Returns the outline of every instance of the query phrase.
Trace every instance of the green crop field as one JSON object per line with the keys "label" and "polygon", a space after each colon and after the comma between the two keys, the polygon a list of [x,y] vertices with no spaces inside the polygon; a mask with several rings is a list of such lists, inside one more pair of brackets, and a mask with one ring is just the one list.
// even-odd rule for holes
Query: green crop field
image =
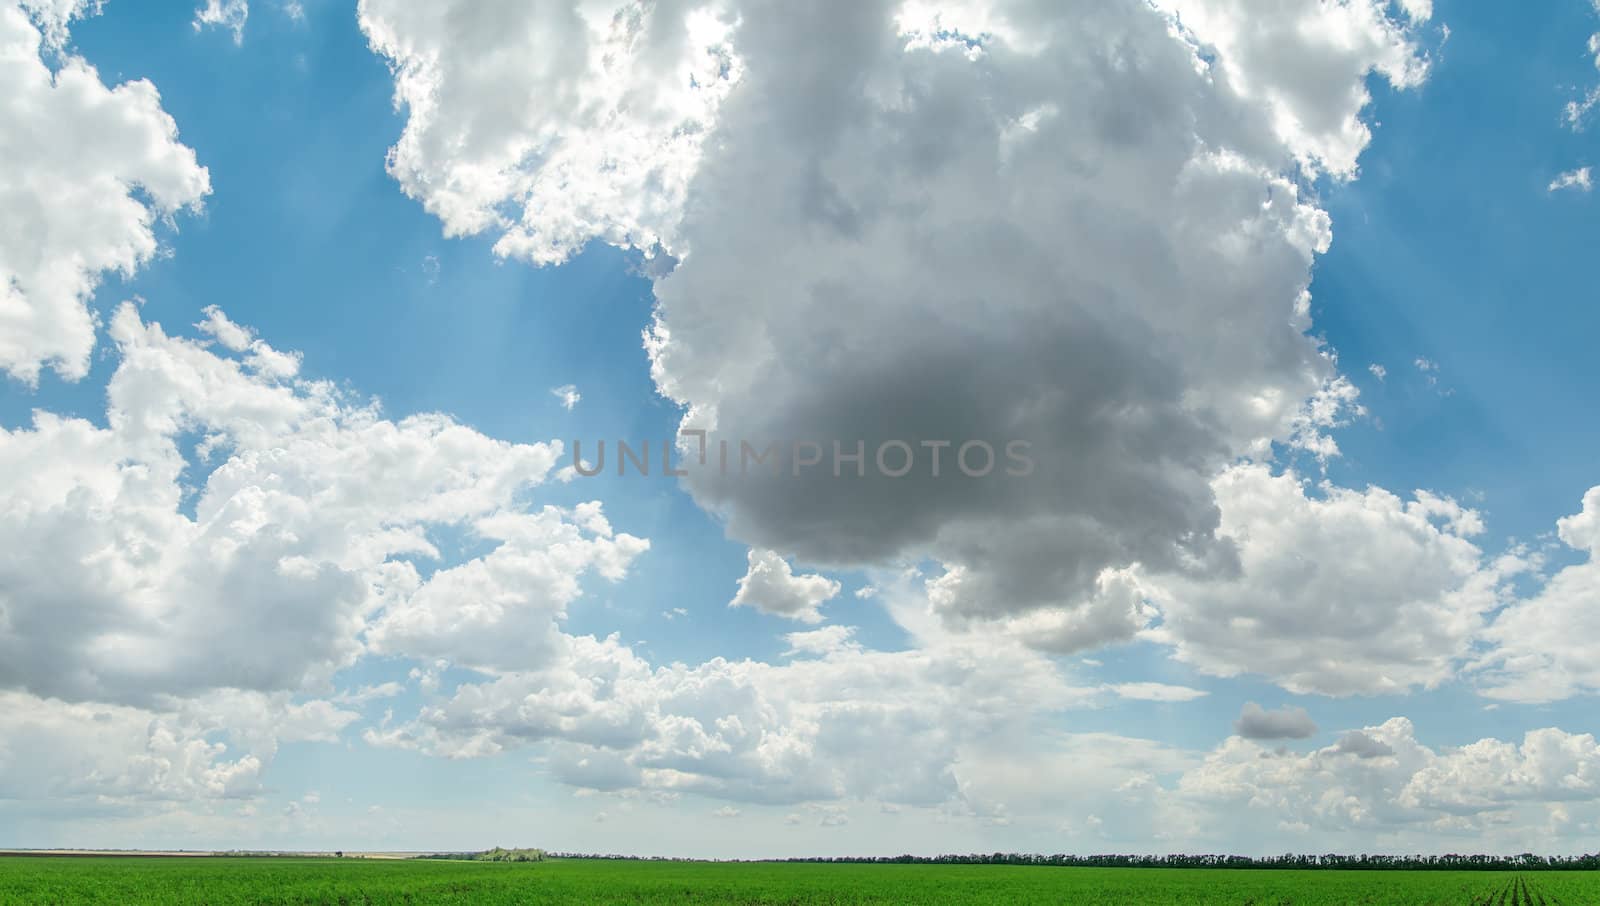
{"label": "green crop field", "polygon": [[1354,904],[1513,906],[1600,903],[1600,873],[1564,872],[1329,871],[1054,868],[998,865],[738,864],[561,860],[524,864],[386,860],[198,857],[194,858],[0,857],[0,904],[283,904],[655,904],[735,903],[748,904],[1192,904],[1347,906]]}

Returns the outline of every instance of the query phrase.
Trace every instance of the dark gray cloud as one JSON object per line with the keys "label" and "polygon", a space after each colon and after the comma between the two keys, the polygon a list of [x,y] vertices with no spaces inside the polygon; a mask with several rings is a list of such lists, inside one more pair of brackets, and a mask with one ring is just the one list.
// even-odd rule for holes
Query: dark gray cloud
{"label": "dark gray cloud", "polygon": [[[1105,570],[1128,566],[1197,576],[1230,575],[1238,568],[1209,481],[1228,462],[1290,436],[1304,405],[1335,373],[1309,329],[1305,305],[1312,260],[1329,239],[1328,218],[1282,175],[1295,160],[1266,110],[1199,70],[1195,47],[1175,36],[1168,16],[1146,4],[1003,4],[988,23],[964,22],[960,11],[945,10],[938,33],[906,32],[895,3],[746,4],[732,40],[745,62],[745,77],[722,104],[678,233],[689,254],[656,284],[657,323],[648,341],[658,388],[688,409],[683,422],[731,445],[817,441],[824,463],[802,475],[696,469],[686,481],[697,502],[723,516],[733,538],[820,565],[855,566],[925,558],[941,562],[932,604],[956,622],[1087,607]],[[984,440],[998,453],[1013,439],[1031,442],[1032,475],[964,478],[951,465],[958,446]],[[917,448],[916,468],[903,479],[878,475],[872,452],[896,439]],[[865,449],[867,477],[832,475],[832,443]],[[949,442],[938,479],[922,442]],[[1051,635],[1052,648],[1081,647]],[[1124,637],[1139,624],[1118,618]]]}
{"label": "dark gray cloud", "polygon": [[1350,754],[1362,759],[1383,757],[1395,754],[1394,748],[1387,743],[1363,731],[1353,729],[1340,738],[1333,751],[1338,754]]}
{"label": "dark gray cloud", "polygon": [[1259,740],[1296,739],[1308,738],[1317,732],[1317,726],[1304,708],[1288,706],[1269,711],[1254,702],[1247,702],[1234,725],[1235,734],[1245,738]]}

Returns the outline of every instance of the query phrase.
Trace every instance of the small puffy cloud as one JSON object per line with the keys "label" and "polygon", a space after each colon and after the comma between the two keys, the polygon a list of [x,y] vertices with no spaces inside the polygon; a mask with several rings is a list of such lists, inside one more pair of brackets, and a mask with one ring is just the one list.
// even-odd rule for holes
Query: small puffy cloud
{"label": "small puffy cloud", "polygon": [[1288,706],[1269,711],[1254,702],[1247,702],[1234,725],[1234,732],[1240,737],[1255,740],[1292,739],[1305,739],[1315,734],[1318,728],[1304,708]]}
{"label": "small puffy cloud", "polygon": [[1548,186],[1548,191],[1553,193],[1558,191],[1567,190],[1586,193],[1592,190],[1593,185],[1590,167],[1587,166],[1560,173]]}
{"label": "small puffy cloud", "polygon": [[1348,754],[1365,759],[1391,756],[1395,754],[1395,749],[1389,744],[1361,730],[1353,730],[1343,734],[1331,751],[1336,754]]}
{"label": "small puffy cloud", "polygon": [[106,272],[130,276],[159,252],[154,225],[183,210],[197,210],[210,189],[209,172],[197,163],[194,151],[178,141],[178,126],[162,107],[157,87],[143,79],[108,87],[91,64],[66,49],[70,19],[96,10],[94,3],[0,3],[0,121],[7,124],[0,141],[0,243],[0,371],[31,385],[47,366],[69,381],[86,376],[98,321],[88,303]]}
{"label": "small puffy cloud", "polygon": [[235,44],[242,44],[244,30],[249,16],[249,7],[248,0],[206,0],[205,5],[196,10],[192,25],[196,32],[208,27],[219,27],[229,29],[232,33]]}
{"label": "small puffy cloud", "polygon": [[1440,389],[1440,367],[1437,362],[1425,357],[1417,357],[1412,364],[1422,376],[1429,387],[1434,388],[1443,396],[1449,397],[1454,392],[1449,389]]}
{"label": "small puffy cloud", "polygon": [[206,318],[195,325],[201,332],[211,336],[227,350],[236,353],[248,350],[255,341],[255,335],[250,329],[237,325],[229,319],[218,306],[212,305],[203,310]]}
{"label": "small puffy cloud", "polygon": [[852,641],[856,629],[852,627],[834,625],[815,630],[789,633],[784,636],[789,644],[788,655],[826,655],[837,652],[859,650],[860,646]]}
{"label": "small puffy cloud", "polygon": [[738,591],[730,602],[729,607],[751,607],[765,613],[809,623],[821,623],[820,605],[836,596],[841,588],[840,583],[820,575],[795,575],[789,563],[774,551],[752,549],[747,552],[747,574],[738,580]]}
{"label": "small puffy cloud", "polygon": [[1399,0],[1400,5],[1410,19],[1414,22],[1425,22],[1432,17],[1433,11],[1432,0]]}
{"label": "small puffy cloud", "polygon": [[1108,689],[1121,698],[1130,700],[1169,703],[1189,702],[1208,695],[1206,691],[1178,685],[1173,685],[1154,682],[1134,682],[1109,685]]}
{"label": "small puffy cloud", "polygon": [[571,384],[566,384],[551,389],[550,393],[558,399],[562,407],[568,411],[573,411],[582,398],[582,397],[575,385]]}
{"label": "small puffy cloud", "polygon": [[1381,382],[1387,378],[1387,369],[1382,365],[1374,363],[1368,366],[1368,371]]}
{"label": "small puffy cloud", "polygon": [[1287,441],[1289,448],[1309,453],[1325,466],[1329,460],[1341,454],[1329,430],[1349,425],[1353,419],[1364,417],[1367,409],[1359,403],[1359,389],[1342,375],[1324,383],[1302,406],[1290,423],[1290,433]]}
{"label": "small puffy cloud", "polygon": [[204,308],[205,319],[194,326],[202,333],[211,336],[229,352],[242,354],[245,367],[263,377],[273,379],[290,379],[298,374],[301,364],[301,353],[278,351],[256,336],[252,329],[234,324],[216,305]]}
{"label": "small puffy cloud", "polygon": [[[1585,128],[1590,113],[1600,102],[1600,84],[1589,89],[1580,97],[1569,102],[1563,111],[1566,124],[1573,132],[1580,132]],[[1588,37],[1587,50],[1594,60],[1595,67],[1600,70],[1600,32],[1595,32]],[[1596,12],[1600,14],[1600,5],[1596,5]]]}

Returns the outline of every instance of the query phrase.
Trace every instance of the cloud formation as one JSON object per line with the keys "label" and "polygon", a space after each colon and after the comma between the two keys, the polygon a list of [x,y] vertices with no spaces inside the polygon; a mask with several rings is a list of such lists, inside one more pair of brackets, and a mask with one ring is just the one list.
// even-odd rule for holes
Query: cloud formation
{"label": "cloud formation", "polygon": [[0,137],[0,271],[0,370],[25,383],[35,384],[42,369],[49,368],[70,381],[87,375],[98,317],[88,306],[95,289],[108,271],[130,276],[158,253],[156,224],[184,211],[196,211],[211,189],[208,170],[198,164],[193,150],[178,141],[178,126],[162,107],[157,87],[143,78],[108,87],[93,66],[67,48],[69,22],[98,8],[81,2],[0,4],[0,119],[8,125]]}
{"label": "cloud formation", "polygon": [[1225,471],[1212,485],[1222,513],[1219,535],[1233,542],[1239,554],[1240,570],[1230,578],[1156,578],[1145,584],[1165,620],[1147,635],[1173,645],[1176,657],[1214,675],[1260,674],[1294,692],[1336,695],[1399,693],[1417,687],[1433,687],[1454,677],[1490,612],[1511,599],[1506,582],[1529,565],[1514,554],[1490,560],[1470,539],[1484,532],[1480,515],[1454,501],[1419,491],[1409,501],[1379,487],[1356,491],[1325,484],[1316,488],[1291,471],[1276,475],[1265,465],[1241,465]]}
{"label": "cloud formation", "polygon": [[1189,800],[1212,809],[1230,808],[1278,826],[1280,840],[1284,832],[1331,840],[1350,833],[1380,834],[1390,840],[1432,840],[1430,851],[1450,850],[1450,837],[1469,835],[1532,846],[1535,837],[1549,843],[1567,830],[1547,819],[1580,807],[1593,818],[1600,776],[1600,753],[1592,736],[1548,728],[1529,731],[1520,743],[1488,738],[1454,749],[1435,749],[1418,742],[1412,721],[1399,716],[1376,726],[1349,731],[1336,744],[1304,754],[1270,750],[1237,736],[1225,742],[1181,778],[1176,788]]}
{"label": "cloud formation", "polygon": [[1234,724],[1234,731],[1238,736],[1252,740],[1303,739],[1311,737],[1318,729],[1307,711],[1302,707],[1286,706],[1270,711],[1253,702],[1247,702]]}
{"label": "cloud formation", "polygon": [[372,744],[413,748],[449,757],[482,757],[533,744],[549,745],[551,773],[568,784],[597,790],[689,794],[768,804],[861,798],[932,807],[960,796],[956,768],[961,747],[994,734],[1020,734],[1037,712],[1088,703],[1095,690],[1070,686],[1044,656],[1021,649],[966,645],[892,652],[874,651],[849,641],[849,632],[818,631],[790,635],[794,659],[784,665],[716,658],[699,665],[651,666],[613,638],[566,637],[566,653],[543,672],[502,672],[489,682],[462,684],[450,697],[421,711],[413,721],[366,733]]}
{"label": "cloud formation", "polygon": [[[1600,84],[1586,90],[1581,97],[1568,102],[1563,111],[1563,117],[1566,125],[1574,132],[1581,132],[1586,126],[1591,112],[1600,101]],[[1593,56],[1595,68],[1600,70],[1600,30],[1588,36],[1587,51]],[[1595,12],[1600,14],[1600,4],[1595,4]]]}
{"label": "cloud formation", "polygon": [[550,393],[559,400],[562,407],[568,411],[574,410],[583,397],[574,384],[566,384],[551,389]]}
{"label": "cloud formation", "polygon": [[1600,627],[1600,486],[1584,494],[1581,512],[1560,519],[1557,524],[1558,539],[1581,559],[1558,570],[1532,595],[1519,600],[1498,613],[1483,635],[1489,646],[1477,662],[1483,693],[1497,699],[1535,703],[1600,692],[1600,669],[1587,642]]}
{"label": "cloud formation", "polygon": [[[1210,674],[1260,673],[1293,690],[1357,695],[1435,685],[1452,676],[1517,563],[1487,563],[1472,541],[1476,515],[1422,491],[1410,503],[1382,490],[1299,489],[1293,470],[1274,478],[1262,463],[1279,453],[1327,462],[1339,452],[1329,433],[1365,411],[1310,322],[1310,267],[1332,238],[1329,217],[1303,189],[1304,176],[1354,179],[1371,130],[1363,121],[1370,76],[1407,90],[1427,79],[1429,2],[1286,3],[1264,11],[1235,0],[1185,0],[1063,9],[1024,3],[857,3],[804,7],[756,2],[528,9],[512,28],[447,3],[425,13],[367,0],[360,12],[372,48],[390,60],[408,128],[390,156],[390,170],[451,232],[499,235],[498,253],[553,263],[592,240],[671,253],[655,280],[657,314],[645,340],[656,385],[716,447],[814,442],[826,465],[808,472],[693,468],[685,486],[734,538],[773,558],[772,576],[793,579],[784,557],[841,568],[937,562],[926,578],[926,603],[951,629],[998,632],[1049,652],[1070,653],[1147,634]],[[999,449],[1015,439],[1028,444],[1035,470],[970,479],[951,465],[968,441]],[[1386,573],[1338,549],[1345,533],[1398,545],[1408,568]],[[778,611],[816,619],[814,599],[780,583],[765,593]],[[908,477],[892,477],[865,462],[898,442],[917,463]],[[1294,532],[1316,555],[1271,540],[1275,527]],[[1369,639],[1393,615],[1395,641]],[[633,80],[673,72],[649,90]]]}
{"label": "cloud formation", "polygon": [[[1254,48],[1235,44],[1227,9],[1181,33],[1171,15],[1138,3],[1064,9],[1012,3],[977,6],[869,3],[834,9],[750,4],[732,40],[745,74],[718,111],[717,142],[703,154],[680,232],[684,261],[656,282],[657,316],[648,344],[658,388],[685,407],[684,423],[737,446],[811,438],[830,454],[902,441],[915,448],[919,469],[903,479],[820,468],[804,475],[691,470],[688,488],[740,541],[824,565],[855,566],[935,559],[948,569],[930,578],[935,605],[953,625],[1050,613],[1083,624],[1095,642],[1137,631],[1136,619],[1089,616],[1116,569],[1215,577],[1237,570],[1237,552],[1216,534],[1221,518],[1210,479],[1230,461],[1282,444],[1323,454],[1322,433],[1355,401],[1309,330],[1309,267],[1331,237],[1328,218],[1288,175],[1303,163],[1346,171],[1366,132],[1349,130],[1366,100],[1360,77],[1371,70],[1411,86],[1423,69],[1407,27],[1372,4],[1349,4],[1360,40],[1346,48],[1317,45],[1338,88],[1304,94],[1286,87],[1271,94],[1313,127],[1284,134],[1273,106],[1235,82],[1266,92],[1277,75]],[[1031,443],[1034,473],[967,480],[950,465],[961,445],[978,440],[998,450],[1014,439]],[[1280,31],[1320,43],[1310,12],[1286,16]],[[943,443],[944,476],[929,474]]]}
{"label": "cloud formation", "polygon": [[[109,325],[121,361],[109,382],[104,426],[39,410],[30,429],[0,430],[0,471],[15,478],[0,486],[0,686],[67,700],[136,704],[220,688],[291,692],[324,682],[371,647],[429,655],[435,647],[493,663],[538,656],[538,634],[578,593],[579,576],[591,571],[616,579],[647,543],[612,531],[595,502],[567,510],[528,507],[518,495],[550,475],[560,445],[519,445],[493,440],[437,414],[386,421],[374,405],[344,397],[331,383],[297,378],[298,356],[278,352],[212,308],[198,327],[212,342],[174,338],[125,303]],[[441,555],[429,532],[466,532],[496,544],[486,556],[426,575],[426,564]],[[484,626],[527,630],[510,638]]]}
{"label": "cloud formation", "polygon": [[[513,24],[447,2],[424,11],[364,0],[360,20],[374,50],[390,60],[407,130],[390,155],[390,172],[455,234],[491,233],[499,254],[557,263],[590,240],[671,253],[654,282],[658,308],[645,342],[658,390],[685,409],[682,424],[738,451],[812,441],[832,469],[692,469],[685,486],[740,541],[775,558],[848,568],[937,561],[927,580],[928,603],[950,627],[995,626],[1042,649],[1068,653],[1136,636],[1157,618],[1152,599],[1163,595],[1161,636],[1211,673],[1264,672],[1294,688],[1352,692],[1435,683],[1448,674],[1494,592],[1478,590],[1477,549],[1444,542],[1420,553],[1415,581],[1381,591],[1382,607],[1398,601],[1420,654],[1394,647],[1357,657],[1345,676],[1285,676],[1307,646],[1359,633],[1363,620],[1282,635],[1266,660],[1220,639],[1232,605],[1198,590],[1216,582],[1240,591],[1281,565],[1223,509],[1229,464],[1286,450],[1325,462],[1339,451],[1328,432],[1362,413],[1356,390],[1313,336],[1308,293],[1312,263],[1332,238],[1328,215],[1301,188],[1304,175],[1354,178],[1371,130],[1362,120],[1371,75],[1403,90],[1422,84],[1430,65],[1419,38],[1432,4],[1368,1],[1253,8],[1236,0],[1189,0],[1065,9],[1019,2],[779,4],[727,0],[649,6],[527,8]],[[968,443],[994,454],[1016,440],[1031,452],[1031,473],[970,478],[954,466]],[[767,589],[777,611],[815,618],[814,595]],[[864,466],[887,448],[916,461],[906,478]],[[1328,592],[1355,564],[1327,565]],[[1307,503],[1307,524],[1341,509]]]}
{"label": "cloud formation", "polygon": [[723,99],[740,75],[740,62],[727,41],[737,15],[723,2],[486,4],[465,0],[418,4],[393,0],[360,0],[357,16],[373,50],[387,59],[395,76],[395,107],[407,116],[404,132],[389,154],[388,169],[407,193],[440,218],[448,236],[491,234],[497,254],[544,264],[561,262],[595,239],[649,251],[673,247],[686,193]]}
{"label": "cloud formation", "polygon": [[747,554],[748,570],[738,581],[738,589],[729,607],[750,607],[766,613],[809,623],[821,623],[820,605],[836,596],[841,589],[840,583],[820,575],[795,575],[789,563],[775,552],[751,549]]}
{"label": "cloud formation", "polygon": [[[0,795],[197,803],[256,798],[280,743],[354,739],[461,760],[528,751],[559,782],[617,800],[707,796],[730,821],[776,805],[808,825],[862,824],[862,803],[1179,848],[1240,813],[1282,833],[1487,833],[1596,811],[1600,763],[1593,738],[1552,728],[1453,747],[1424,745],[1407,718],[1337,732],[1336,742],[1301,755],[1256,743],[1315,735],[1305,709],[1244,707],[1231,737],[1208,749],[1063,729],[1073,712],[1121,699],[1175,707],[1216,691],[1131,677],[1083,684],[1056,656],[1137,638],[1160,643],[1207,676],[1252,674],[1308,695],[1398,694],[1448,681],[1467,663],[1490,696],[1538,702],[1600,690],[1581,639],[1595,600],[1600,488],[1559,529],[1579,561],[1521,601],[1507,590],[1526,558],[1485,556],[1480,515],[1448,498],[1306,480],[1338,451],[1329,434],[1362,410],[1310,321],[1310,273],[1332,230],[1305,177],[1358,175],[1370,75],[1408,89],[1426,77],[1425,1],[1280,4],[1185,0],[1149,4],[664,2],[645,6],[363,2],[358,11],[370,45],[391,63],[406,124],[388,169],[454,235],[489,235],[500,255],[552,264],[596,240],[658,253],[656,317],[645,338],[656,386],[713,439],[909,445],[920,465],[945,456],[943,476],[692,475],[686,487],[751,548],[732,604],[791,619],[776,659],[654,663],[620,637],[570,632],[565,621],[596,581],[622,581],[650,544],[613,526],[599,501],[548,507],[535,499],[560,457],[560,444],[508,444],[434,413],[400,417],[302,372],[302,362],[211,307],[186,339],[123,304],[105,323],[117,357],[102,419],[40,412],[1,436],[0,547]],[[103,271],[135,269],[155,252],[154,221],[196,204],[210,186],[146,82],[110,89],[70,53],[50,72],[77,6],[0,10],[0,31],[37,130],[0,146],[10,230],[38,238],[38,274],[0,258],[7,276],[0,366],[26,382],[46,367],[81,377],[96,338],[87,298]],[[840,583],[796,571],[792,564],[863,566],[908,641],[897,651],[823,617]],[[965,441],[1030,443],[1033,474],[968,477],[958,468]],[[57,153],[109,109],[123,153],[113,161]],[[341,669],[390,657],[411,677],[339,691]],[[41,214],[35,180],[84,203]],[[347,710],[402,696],[380,722]],[[580,397],[570,384],[551,391],[570,410]]]}
{"label": "cloud formation", "polygon": [[[1209,751],[1181,751],[1151,740],[1043,730],[1067,712],[1103,705],[1109,697],[1181,704],[1207,691],[1147,681],[1085,686],[1023,639],[930,631],[903,651],[875,650],[836,624],[787,634],[788,660],[651,664],[618,639],[569,634],[560,624],[588,574],[620,579],[646,543],[612,529],[598,504],[538,509],[521,496],[554,468],[553,448],[496,442],[435,415],[393,420],[298,372],[299,360],[210,308],[191,339],[175,338],[124,305],[111,322],[120,362],[110,385],[105,428],[41,412],[33,427],[0,434],[6,473],[30,477],[6,489],[4,599],[0,789],[60,801],[98,797],[127,810],[255,798],[280,744],[348,738],[365,702],[405,691],[396,683],[320,698],[331,668],[370,652],[432,665],[414,677],[421,708],[360,729],[366,742],[464,759],[533,748],[553,779],[603,797],[706,797],[724,802],[804,808],[837,824],[858,800],[1001,826],[1066,822],[1096,840],[1142,839],[1176,847],[1209,840],[1221,814],[1257,814],[1287,832],[1338,842],[1351,833],[1478,834],[1533,828],[1560,809],[1562,833],[1580,833],[1600,800],[1600,757],[1592,738],[1551,728],[1444,750],[1422,745],[1405,718],[1343,732],[1335,743],[1303,755],[1270,750],[1246,738],[1303,738],[1315,729],[1303,711],[1245,708],[1234,736]],[[1345,518],[1385,545],[1389,570],[1426,573],[1426,564],[1480,561],[1460,539],[1479,530],[1476,514],[1438,498],[1343,492],[1314,501],[1295,477],[1243,466],[1222,511],[1254,514],[1241,574],[1261,582],[1280,557],[1251,553],[1257,538],[1314,551],[1294,523],[1317,505],[1342,510],[1317,522],[1342,539]],[[428,533],[451,526],[492,542],[489,553],[425,571],[437,548]],[[225,608],[247,579],[269,624],[247,625],[240,642],[183,630],[190,620],[236,627],[253,612]],[[1600,542],[1600,488],[1559,529],[1568,545],[1591,552]],[[48,610],[35,609],[44,575],[75,581]],[[795,574],[780,557],[768,578],[780,589],[831,581]],[[331,581],[340,594],[298,611],[305,581]],[[878,595],[900,602],[918,583],[884,576]],[[442,666],[469,671],[441,684]],[[752,572],[772,561],[752,551]],[[147,629],[158,616],[172,634]]]}
{"label": "cloud formation", "polygon": [[1587,193],[1592,190],[1593,185],[1590,167],[1585,166],[1560,173],[1551,182],[1548,187],[1548,191],[1552,193],[1565,190],[1583,193]]}
{"label": "cloud formation", "polygon": [[232,32],[234,44],[242,44],[244,30],[248,20],[249,12],[248,0],[206,0],[205,4],[196,10],[191,26],[197,31],[210,27],[226,28]]}

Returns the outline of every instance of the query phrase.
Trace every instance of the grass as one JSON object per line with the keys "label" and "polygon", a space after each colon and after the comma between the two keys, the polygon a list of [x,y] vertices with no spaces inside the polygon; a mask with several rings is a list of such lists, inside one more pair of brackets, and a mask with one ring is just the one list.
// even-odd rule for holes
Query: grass
{"label": "grass", "polygon": [[995,865],[735,864],[564,860],[530,863],[197,857],[187,858],[0,857],[0,904],[124,904],[136,906],[200,903],[212,906],[328,904],[695,904],[1085,904],[1186,904],[1190,906],[1385,906],[1573,906],[1600,901],[1600,873],[1230,870],[1063,868]]}

